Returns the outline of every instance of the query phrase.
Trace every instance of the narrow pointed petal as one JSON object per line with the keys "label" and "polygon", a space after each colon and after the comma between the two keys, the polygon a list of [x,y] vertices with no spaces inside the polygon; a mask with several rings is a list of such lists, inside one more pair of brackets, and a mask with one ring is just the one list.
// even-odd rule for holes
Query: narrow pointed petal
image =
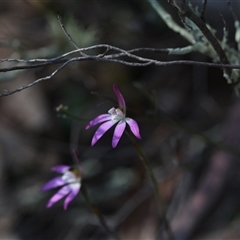
{"label": "narrow pointed petal", "polygon": [[86,127],[86,129],[88,129],[93,126],[97,125],[99,123],[103,123],[101,122],[107,121],[111,119],[111,115],[109,114],[102,114],[98,116],[97,117],[90,121]]}
{"label": "narrow pointed petal", "polygon": [[67,185],[63,187],[57,192],[57,193],[53,195],[51,199],[49,201],[47,205],[47,208],[49,208],[58,201],[67,195],[71,192],[71,188]]}
{"label": "narrow pointed petal", "polygon": [[112,146],[114,149],[117,145],[126,127],[126,122],[124,121],[120,121],[117,125],[114,131],[114,133],[112,141]]}
{"label": "narrow pointed petal", "polygon": [[141,139],[141,137],[138,125],[136,121],[130,118],[126,118],[126,121],[130,128],[133,134],[139,139]]}
{"label": "narrow pointed petal", "polygon": [[69,186],[72,189],[71,192],[66,198],[64,202],[64,210],[66,210],[70,202],[75,198],[78,193],[80,189],[81,184],[79,183],[74,183]]}
{"label": "narrow pointed petal", "polygon": [[60,177],[57,177],[51,180],[44,185],[41,189],[41,191],[45,191],[58,187],[63,186],[65,183],[62,178],[63,177],[58,176]]}
{"label": "narrow pointed petal", "polygon": [[126,106],[125,101],[123,96],[119,90],[117,85],[115,83],[113,86],[113,89],[117,97],[118,102],[119,106],[122,108],[124,115],[126,112]]}
{"label": "narrow pointed petal", "polygon": [[93,146],[103,135],[106,131],[110,129],[116,122],[117,124],[117,121],[108,121],[106,122],[101,125],[100,126],[95,133],[92,139],[91,145]]}
{"label": "narrow pointed petal", "polygon": [[55,172],[62,173],[64,173],[70,169],[72,167],[65,165],[57,165],[51,168],[51,170]]}

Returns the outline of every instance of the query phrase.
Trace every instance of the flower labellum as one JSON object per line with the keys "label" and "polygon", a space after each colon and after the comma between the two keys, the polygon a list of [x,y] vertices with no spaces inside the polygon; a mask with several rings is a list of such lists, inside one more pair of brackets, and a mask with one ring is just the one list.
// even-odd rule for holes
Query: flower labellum
{"label": "flower labellum", "polygon": [[41,189],[41,191],[45,191],[59,187],[61,187],[56,194],[54,194],[47,204],[47,208],[49,208],[58,201],[63,198],[66,197],[65,201],[64,202],[64,210],[66,210],[70,202],[75,198],[79,191],[81,186],[81,174],[78,169],[65,165],[57,165],[52,168],[52,171],[57,172],[62,174],[62,176],[59,176],[54,178],[45,184]]}
{"label": "flower labellum", "polygon": [[130,118],[126,117],[126,105],[123,96],[119,90],[117,85],[115,84],[114,83],[113,88],[114,92],[117,98],[119,106],[115,108],[115,107],[111,108],[108,112],[107,114],[102,114],[98,116],[91,121],[90,121],[86,127],[86,129],[88,129],[100,123],[102,123],[97,130],[94,135],[92,139],[91,145],[93,146],[103,135],[106,131],[110,129],[113,125],[117,124],[114,131],[112,142],[112,146],[114,149],[117,145],[126,127],[127,123],[130,128],[131,132],[139,139],[141,139],[141,138],[138,125],[136,121]]}

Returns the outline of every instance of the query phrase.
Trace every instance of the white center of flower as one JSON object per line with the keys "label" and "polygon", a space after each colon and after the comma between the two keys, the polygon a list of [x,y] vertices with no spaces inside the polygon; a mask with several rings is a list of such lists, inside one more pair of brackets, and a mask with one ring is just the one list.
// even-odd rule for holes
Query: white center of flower
{"label": "white center of flower", "polygon": [[111,120],[114,121],[119,121],[125,119],[125,114],[118,108],[113,108],[115,107],[111,108],[108,112],[111,116]]}
{"label": "white center of flower", "polygon": [[65,183],[69,183],[78,182],[80,180],[74,173],[70,171],[67,171],[63,174],[62,179]]}

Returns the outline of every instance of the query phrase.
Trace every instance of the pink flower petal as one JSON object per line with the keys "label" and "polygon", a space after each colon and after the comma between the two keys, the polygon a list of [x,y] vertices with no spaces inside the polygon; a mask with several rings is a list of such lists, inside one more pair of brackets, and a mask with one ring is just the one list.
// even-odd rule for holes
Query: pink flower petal
{"label": "pink flower petal", "polygon": [[64,173],[70,169],[72,167],[65,165],[57,165],[51,168],[51,170],[55,172],[62,173]]}
{"label": "pink flower petal", "polygon": [[110,129],[116,122],[117,124],[117,121],[108,121],[106,122],[101,125],[100,126],[95,133],[92,139],[91,145],[93,146],[103,135],[106,131]]}
{"label": "pink flower petal", "polygon": [[64,210],[66,210],[70,202],[75,198],[78,193],[80,189],[80,185],[81,187],[80,183],[74,183],[70,185],[70,186],[72,190],[68,196],[66,198],[64,202]]}
{"label": "pink flower petal", "polygon": [[70,193],[72,190],[69,185],[65,185],[67,186],[62,187],[57,193],[53,195],[51,199],[49,201],[47,205],[47,208],[49,208],[58,201]]}
{"label": "pink flower petal", "polygon": [[139,139],[141,139],[141,137],[138,125],[136,121],[130,118],[127,118],[125,119],[131,130],[134,135]]}
{"label": "pink flower petal", "polygon": [[97,117],[90,121],[86,127],[86,129],[88,129],[93,126],[94,126],[99,123],[110,120],[111,119],[111,115],[109,114],[104,114],[97,116]]}
{"label": "pink flower petal", "polygon": [[53,179],[46,183],[41,189],[41,191],[45,191],[58,187],[62,186],[66,183],[62,180],[62,177],[57,177]]}
{"label": "pink flower petal", "polygon": [[117,85],[115,84],[113,85],[113,89],[115,93],[115,94],[117,97],[118,103],[121,108],[122,108],[124,115],[126,112],[126,106],[125,101],[123,96],[119,90]]}
{"label": "pink flower petal", "polygon": [[124,121],[120,121],[117,125],[114,131],[113,139],[112,140],[112,146],[114,149],[117,145],[124,131],[126,126],[126,122]]}

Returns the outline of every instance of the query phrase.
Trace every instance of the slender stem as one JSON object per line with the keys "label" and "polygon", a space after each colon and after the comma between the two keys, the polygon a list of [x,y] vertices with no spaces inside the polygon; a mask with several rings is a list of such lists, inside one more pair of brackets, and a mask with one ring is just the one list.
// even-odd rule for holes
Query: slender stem
{"label": "slender stem", "polygon": [[[118,240],[120,240],[118,236],[109,228],[105,220],[101,214],[99,210],[96,205],[93,204],[89,196],[86,188],[84,184],[85,183],[82,183],[81,190],[81,192],[86,201],[92,210],[93,212],[97,217],[99,221],[104,228],[108,233],[111,236],[115,239]],[[82,167],[80,162],[80,158],[79,157],[76,149],[71,150],[73,151],[74,158],[79,168],[80,173],[82,173]],[[62,108],[64,107],[59,107]],[[65,108],[66,110],[66,107]]]}
{"label": "slender stem", "polygon": [[120,239],[116,234],[115,232],[111,230],[109,226],[107,224],[104,218],[100,212],[97,206],[91,202],[91,200],[89,196],[86,188],[84,184],[82,184],[81,188],[81,192],[86,201],[98,219],[100,223],[106,231],[110,236],[117,240],[121,240]]}
{"label": "slender stem", "polygon": [[132,142],[139,156],[139,157],[143,164],[152,182],[157,200],[159,207],[161,211],[160,213],[162,220],[165,225],[169,239],[174,239],[174,237],[169,223],[166,216],[166,209],[165,204],[162,197],[161,193],[158,186],[158,182],[155,176],[151,166],[144,153],[141,147],[132,135],[127,131],[126,132],[126,133]]}
{"label": "slender stem", "polygon": [[89,120],[90,119],[81,118],[73,114],[68,111],[68,106],[63,106],[62,104],[60,105],[56,108],[56,111],[63,117],[70,117],[68,118],[73,119],[77,121],[84,121],[88,122]]}

